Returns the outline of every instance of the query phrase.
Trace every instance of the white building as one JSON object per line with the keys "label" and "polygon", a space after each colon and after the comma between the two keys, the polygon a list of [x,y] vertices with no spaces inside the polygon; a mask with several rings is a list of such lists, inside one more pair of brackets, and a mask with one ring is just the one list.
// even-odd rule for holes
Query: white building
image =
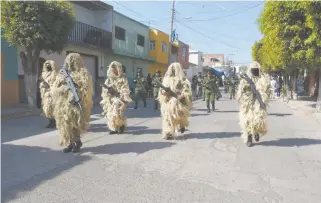
{"label": "white building", "polygon": [[203,72],[202,67],[203,67],[202,56],[203,58],[203,53],[199,51],[190,49],[189,52],[189,69],[185,72],[187,72],[187,78],[191,80],[194,75],[198,75],[198,72]]}
{"label": "white building", "polygon": [[[100,95],[101,89],[98,84],[105,80],[104,79],[105,71],[104,66],[104,53],[112,52],[113,46],[112,40],[113,20],[113,8],[112,6],[100,1],[70,1],[74,7],[76,19],[76,22],[70,35],[69,36],[69,41],[65,49],[59,54],[56,53],[48,55],[46,52],[42,51],[40,55],[42,63],[46,60],[54,60],[59,68],[62,66],[65,58],[69,53],[74,52],[81,54],[84,59],[85,64],[92,78],[94,91],[94,95]],[[19,56],[18,67],[18,72],[20,80],[20,98],[25,98],[25,95],[23,77],[24,73],[20,57]]]}

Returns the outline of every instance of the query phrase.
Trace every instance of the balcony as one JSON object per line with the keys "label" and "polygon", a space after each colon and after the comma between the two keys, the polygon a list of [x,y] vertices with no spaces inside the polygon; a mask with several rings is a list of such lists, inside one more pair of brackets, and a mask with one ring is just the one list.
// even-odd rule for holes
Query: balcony
{"label": "balcony", "polygon": [[70,44],[71,43],[81,45],[88,47],[88,46],[96,49],[100,49],[104,51],[111,51],[112,49],[112,32],[109,32],[96,27],[91,26],[87,24],[77,21],[74,26],[68,38]]}

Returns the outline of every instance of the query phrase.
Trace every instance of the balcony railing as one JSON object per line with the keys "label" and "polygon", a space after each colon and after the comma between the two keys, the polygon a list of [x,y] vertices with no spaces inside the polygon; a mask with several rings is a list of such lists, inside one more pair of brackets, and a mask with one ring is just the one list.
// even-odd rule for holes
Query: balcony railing
{"label": "balcony railing", "polygon": [[96,48],[102,49],[107,51],[112,50],[112,32],[109,32],[89,25],[84,23],[80,22],[77,21],[74,26],[73,29],[68,38],[69,42],[79,44],[90,46],[92,46]]}

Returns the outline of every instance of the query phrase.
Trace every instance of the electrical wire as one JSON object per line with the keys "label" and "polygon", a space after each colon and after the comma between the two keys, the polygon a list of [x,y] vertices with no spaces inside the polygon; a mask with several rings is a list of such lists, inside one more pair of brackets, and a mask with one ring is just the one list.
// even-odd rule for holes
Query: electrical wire
{"label": "electrical wire", "polygon": [[263,4],[265,2],[261,3],[247,9],[237,12],[224,16],[213,18],[205,19],[201,20],[203,19],[188,20],[189,22],[198,21],[211,21],[220,19],[225,18],[239,14],[255,8]]}

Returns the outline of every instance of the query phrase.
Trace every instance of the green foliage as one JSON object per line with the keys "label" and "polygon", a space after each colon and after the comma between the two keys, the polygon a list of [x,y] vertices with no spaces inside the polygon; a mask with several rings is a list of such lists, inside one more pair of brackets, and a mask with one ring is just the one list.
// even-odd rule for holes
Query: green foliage
{"label": "green foliage", "polygon": [[254,44],[252,48],[252,53],[253,59],[259,62],[265,70],[275,70],[281,68],[290,71],[299,68],[316,67],[321,61],[321,2],[313,1],[267,1],[258,21],[260,30],[263,34],[264,38]]}
{"label": "green foliage", "polygon": [[67,43],[69,35],[75,22],[74,12],[71,3],[64,1],[3,1],[1,4],[1,26],[5,31],[4,37],[10,44],[22,47],[24,51],[37,50],[44,50],[48,52],[60,52]]}

